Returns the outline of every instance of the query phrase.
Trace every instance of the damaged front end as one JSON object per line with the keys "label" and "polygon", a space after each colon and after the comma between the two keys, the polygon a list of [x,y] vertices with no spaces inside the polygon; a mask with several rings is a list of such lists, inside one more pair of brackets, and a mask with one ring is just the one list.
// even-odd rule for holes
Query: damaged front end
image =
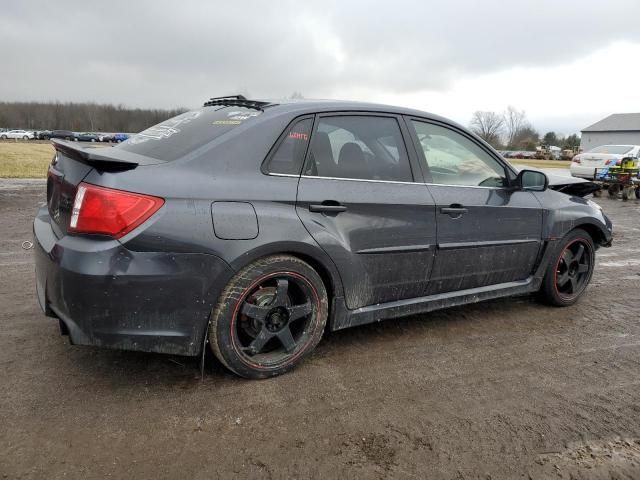
{"label": "damaged front end", "polygon": [[550,175],[548,174],[549,183],[548,185],[550,189],[564,193],[573,196],[584,197],[601,189],[600,185],[595,182],[579,178],[566,176]]}

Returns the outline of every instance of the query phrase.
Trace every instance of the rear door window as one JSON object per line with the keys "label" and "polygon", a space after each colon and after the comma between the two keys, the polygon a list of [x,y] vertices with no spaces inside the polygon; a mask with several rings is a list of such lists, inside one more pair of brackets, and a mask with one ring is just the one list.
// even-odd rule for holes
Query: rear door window
{"label": "rear door window", "polygon": [[304,173],[311,176],[389,181],[399,181],[412,182],[413,178],[404,142],[398,122],[395,118],[357,115],[320,117],[312,139],[310,151]]}
{"label": "rear door window", "polygon": [[244,124],[252,121],[263,112],[259,110],[235,106],[211,106],[187,112],[160,123],[134,135],[117,147],[130,152],[166,161],[175,160]]}
{"label": "rear door window", "polygon": [[268,173],[299,175],[302,167],[310,135],[313,122],[312,118],[307,118],[296,121],[286,134],[281,140],[274,153],[271,157],[268,163],[267,168]]}

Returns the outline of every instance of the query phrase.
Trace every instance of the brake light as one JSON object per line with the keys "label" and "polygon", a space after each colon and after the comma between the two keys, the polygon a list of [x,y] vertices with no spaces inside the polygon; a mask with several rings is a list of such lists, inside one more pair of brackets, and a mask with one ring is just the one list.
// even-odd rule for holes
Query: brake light
{"label": "brake light", "polygon": [[581,160],[579,156],[575,156],[573,159],[573,163],[580,164],[581,164]]}
{"label": "brake light", "polygon": [[74,201],[69,231],[76,233],[83,233],[104,234],[118,239],[130,232],[152,216],[164,203],[164,199],[157,197],[97,186],[82,182],[78,187]]}

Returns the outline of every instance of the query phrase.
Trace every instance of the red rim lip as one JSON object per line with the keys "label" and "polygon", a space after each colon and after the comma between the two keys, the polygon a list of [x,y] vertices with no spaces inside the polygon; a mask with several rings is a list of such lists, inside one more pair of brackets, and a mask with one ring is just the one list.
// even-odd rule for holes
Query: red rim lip
{"label": "red rim lip", "polygon": [[314,313],[315,317],[315,322],[314,327],[316,326],[319,318],[317,314],[319,309],[320,303],[316,289],[307,278],[295,272],[284,271],[271,273],[260,277],[249,286],[241,296],[236,304],[231,321],[231,345],[234,350],[243,363],[253,368],[267,370],[284,366],[292,362],[306,351],[306,345],[302,347],[299,351],[283,362],[275,365],[268,366],[258,363],[252,362],[246,359],[246,355],[238,348],[238,340],[235,327],[238,313],[240,307],[246,298],[252,291],[257,286],[262,282],[270,278],[277,276],[288,275],[293,277],[306,283],[313,293],[316,310]]}

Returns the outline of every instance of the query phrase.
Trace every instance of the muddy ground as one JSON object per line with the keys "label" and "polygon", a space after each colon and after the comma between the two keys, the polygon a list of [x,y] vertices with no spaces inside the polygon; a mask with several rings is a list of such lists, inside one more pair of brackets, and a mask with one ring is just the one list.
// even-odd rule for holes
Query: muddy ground
{"label": "muddy ground", "polygon": [[37,206],[45,200],[44,183],[36,181],[24,184],[0,182],[0,478],[153,478],[208,479],[226,477],[267,478],[510,478],[640,478],[640,201],[598,200],[615,222],[615,246],[600,251],[594,280],[579,305],[561,310],[542,306],[527,298],[507,299],[328,334],[310,360],[288,375],[265,381],[246,381],[231,375],[209,357],[205,379],[200,379],[197,359],[70,347],[54,322],[41,314],[34,295],[33,254],[20,248],[21,241],[31,238],[31,221]]}

